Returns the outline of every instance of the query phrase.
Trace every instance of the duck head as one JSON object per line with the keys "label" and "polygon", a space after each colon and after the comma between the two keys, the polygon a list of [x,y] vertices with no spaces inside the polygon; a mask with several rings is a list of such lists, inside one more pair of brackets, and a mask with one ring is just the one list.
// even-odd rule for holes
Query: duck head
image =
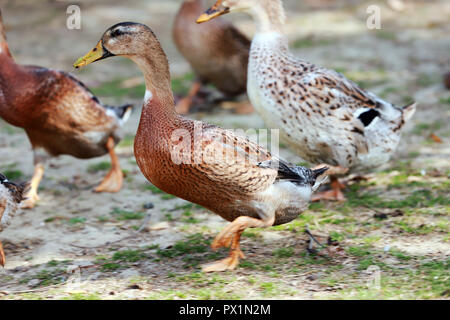
{"label": "duck head", "polygon": [[134,57],[148,54],[149,49],[155,48],[155,41],[158,45],[156,47],[160,48],[158,41],[150,28],[142,24],[134,22],[122,22],[111,27],[105,32],[95,48],[74,63],[74,68],[80,68],[96,61],[99,61],[112,56],[124,56],[133,59]]}
{"label": "duck head", "polygon": [[171,90],[170,73],[168,60],[156,36],[148,26],[134,22],[122,22],[111,27],[105,32],[95,48],[74,63],[74,67],[78,68],[86,66],[91,63],[113,56],[120,56],[128,58],[137,64],[143,73],[145,80],[147,90],[154,93],[158,90],[164,90],[164,94],[160,94],[168,99],[168,104],[171,104],[173,98]]}
{"label": "duck head", "polygon": [[285,14],[281,0],[217,0],[215,4],[204,13],[197,19],[197,23],[201,23],[209,21],[219,16],[232,12],[245,12],[251,15],[257,23],[257,28],[259,31],[266,32],[274,30],[279,32],[285,20]]}
{"label": "duck head", "polygon": [[[197,19],[197,23],[201,23],[209,21],[215,18],[228,13],[231,11],[230,8],[230,4],[227,3],[229,1],[219,0],[217,2]],[[231,1],[234,3],[231,4],[235,5],[234,2],[236,2],[237,1]],[[226,2],[226,3],[225,5],[224,2]]]}

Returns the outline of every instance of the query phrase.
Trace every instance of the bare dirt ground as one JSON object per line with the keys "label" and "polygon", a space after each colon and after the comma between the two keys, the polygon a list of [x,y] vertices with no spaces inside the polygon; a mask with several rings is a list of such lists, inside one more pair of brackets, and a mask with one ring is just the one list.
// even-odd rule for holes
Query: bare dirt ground
{"label": "bare dirt ground", "polygon": [[[358,83],[394,103],[402,105],[415,99],[419,104],[418,111],[407,128],[395,158],[367,181],[348,183],[346,203],[317,203],[292,223],[274,228],[249,230],[244,233],[242,247],[246,257],[236,271],[217,274],[202,274],[198,265],[226,256],[226,251],[213,252],[209,247],[211,240],[227,223],[219,217],[199,207],[161,192],[148,183],[137,168],[132,147],[140,112],[138,108],[124,129],[126,137],[117,149],[126,178],[123,190],[116,194],[96,194],[91,191],[108,169],[109,157],[84,161],[65,156],[51,161],[40,189],[41,200],[35,209],[18,213],[10,227],[0,234],[8,259],[6,268],[0,270],[0,299],[328,299],[448,299],[450,287],[449,181],[450,93],[442,84],[442,74],[450,69],[450,3],[446,1],[405,1],[405,11],[394,11],[382,1],[370,1],[381,5],[382,30],[368,30],[365,23],[367,3],[355,1],[305,1],[285,0],[288,11],[287,32],[297,55],[318,64],[339,70]],[[11,49],[17,61],[70,71],[74,60],[92,48],[106,28],[120,21],[139,21],[151,26],[160,39],[170,59],[176,93],[185,92],[192,77],[188,65],[176,51],[171,39],[171,24],[180,1],[158,0],[106,1],[77,1],[82,10],[82,30],[65,29],[67,1],[1,0],[0,4],[6,25]],[[126,102],[142,103],[143,85],[139,70],[127,60],[116,58],[73,73],[92,88],[104,102],[117,105]],[[19,181],[29,179],[33,171],[31,149],[23,131],[0,120],[0,171]],[[261,128],[265,125],[257,115],[239,116],[215,107],[211,112],[194,113],[191,117],[231,128]],[[332,245],[316,254],[306,253],[306,226],[324,241],[331,237]],[[242,14],[229,17],[250,37],[254,29],[251,20]],[[380,287],[366,284],[372,275],[369,270],[379,270]],[[295,163],[303,161],[282,147],[282,156]],[[443,140],[439,144],[429,137],[433,133]],[[151,203],[154,209],[144,209]]]}

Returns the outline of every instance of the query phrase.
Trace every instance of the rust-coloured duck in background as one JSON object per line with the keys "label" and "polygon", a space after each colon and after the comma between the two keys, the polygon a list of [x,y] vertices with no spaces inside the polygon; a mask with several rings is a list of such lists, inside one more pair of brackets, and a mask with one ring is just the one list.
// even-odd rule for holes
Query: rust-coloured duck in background
{"label": "rust-coloured duck in background", "polygon": [[[173,39],[179,51],[190,64],[197,78],[187,96],[178,102],[176,108],[177,112],[184,114],[188,113],[193,100],[203,85],[212,84],[227,97],[232,98],[246,93],[247,79],[247,70],[250,46],[250,40],[231,24],[221,19],[216,19],[205,27],[196,24],[196,19],[206,8],[203,0],[184,0],[175,19],[173,30]],[[247,102],[231,104],[237,113],[248,113],[253,111],[252,106]]]}
{"label": "rust-coloured duck in background", "polygon": [[67,73],[35,66],[23,66],[16,63],[10,53],[0,12],[0,117],[12,125],[23,128],[26,132],[33,148],[35,169],[31,184],[31,189],[24,204],[24,208],[33,208],[38,198],[37,190],[44,173],[44,163],[50,157],[61,155],[70,155],[78,158],[85,159],[102,156],[107,153],[111,155],[112,168],[102,182],[94,191],[99,192],[116,192],[120,190],[123,182],[123,176],[114,147],[121,139],[119,129],[128,118],[131,112],[132,106],[128,105],[117,108],[104,105],[79,81]]}
{"label": "rust-coloured duck in background", "polygon": [[[243,254],[239,246],[240,236],[246,228],[271,226],[286,223],[296,218],[307,206],[312,194],[324,179],[316,179],[325,172],[326,168],[313,170],[292,165],[276,158],[263,148],[243,137],[213,125],[187,119],[176,113],[171,85],[168,60],[158,40],[150,28],[139,23],[128,22],[117,24],[106,31],[97,46],[89,53],[73,65],[78,68],[113,55],[128,57],[139,66],[145,76],[146,92],[140,123],[135,140],[135,154],[138,165],[146,178],[157,187],[166,192],[200,205],[218,214],[225,219],[232,222],[215,238],[212,248],[231,247],[230,257],[203,267],[205,271],[221,271],[235,268]],[[187,156],[180,162],[176,155]]]}

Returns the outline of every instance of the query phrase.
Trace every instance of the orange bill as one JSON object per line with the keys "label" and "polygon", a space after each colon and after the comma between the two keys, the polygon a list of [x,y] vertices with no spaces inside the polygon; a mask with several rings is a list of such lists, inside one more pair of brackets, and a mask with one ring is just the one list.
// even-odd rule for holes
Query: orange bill
{"label": "orange bill", "polygon": [[224,7],[222,4],[223,0],[218,0],[215,4],[199,17],[196,22],[201,23],[209,21],[219,16],[226,14],[230,12],[230,10],[228,7]]}

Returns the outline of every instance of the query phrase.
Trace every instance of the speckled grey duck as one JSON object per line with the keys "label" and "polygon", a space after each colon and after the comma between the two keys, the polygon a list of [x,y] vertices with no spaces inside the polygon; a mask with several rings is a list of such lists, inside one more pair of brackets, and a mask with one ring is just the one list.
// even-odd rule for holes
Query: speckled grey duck
{"label": "speckled grey duck", "polygon": [[127,105],[117,108],[104,105],[78,80],[68,73],[35,66],[25,66],[17,64],[10,53],[0,12],[0,117],[10,124],[24,129],[31,143],[34,155],[35,170],[31,182],[31,189],[24,204],[24,208],[33,208],[39,198],[37,191],[44,172],[44,165],[48,158],[60,155],[70,155],[78,158],[85,159],[102,156],[109,152],[112,163],[111,170],[95,190],[97,192],[116,192],[120,190],[123,182],[123,175],[114,148],[121,138],[120,129],[131,113],[132,105]]}
{"label": "speckled grey duck", "polygon": [[250,40],[231,24],[221,19],[217,19],[206,26],[200,26],[195,23],[196,19],[206,8],[204,0],[186,0],[182,4],[175,19],[173,30],[173,39],[179,51],[190,64],[196,76],[197,80],[193,85],[188,95],[177,104],[177,112],[184,114],[188,112],[193,99],[200,89],[201,85],[212,84],[227,97],[233,98],[246,92],[247,74],[250,46]]}
{"label": "speckled grey duck", "polygon": [[212,244],[213,248],[231,247],[230,256],[223,260],[204,267],[204,271],[221,271],[235,268],[243,255],[239,245],[241,234],[246,228],[259,227],[267,227],[292,221],[307,207],[312,194],[323,181],[323,174],[327,168],[309,169],[289,164],[271,155],[267,150],[232,131],[198,121],[194,121],[176,113],[171,85],[169,66],[166,56],[158,40],[149,27],[138,23],[128,22],[114,25],[106,31],[94,50],[78,60],[73,66],[78,67],[115,55],[127,57],[135,62],[143,72],[146,84],[146,93],[140,122],[135,141],[135,156],[139,167],[146,178],[159,189],[191,202],[198,204],[212,211],[231,222],[216,238]]}
{"label": "speckled grey duck", "polygon": [[[335,167],[330,169],[330,174],[342,174],[351,171],[359,172],[376,168],[388,161],[398,146],[403,126],[414,114],[416,107],[415,103],[402,107],[397,107],[362,89],[339,73],[297,58],[289,52],[288,41],[282,30],[285,20],[285,14],[281,0],[220,0],[197,20],[201,24],[227,12],[240,11],[249,13],[256,22],[256,32],[251,45],[247,91],[251,102],[269,127],[280,129],[282,139],[302,158],[314,164],[325,163]],[[342,200],[341,186],[336,177],[332,177],[332,191],[322,194],[323,198]]]}
{"label": "speckled grey duck", "polygon": [[[16,212],[19,208],[20,203],[24,200],[24,195],[28,187],[27,183],[16,184],[8,180],[7,177],[0,173],[0,233],[4,229],[9,225],[12,218]],[[0,240],[0,265],[4,267],[6,260],[3,248],[2,242]]]}

